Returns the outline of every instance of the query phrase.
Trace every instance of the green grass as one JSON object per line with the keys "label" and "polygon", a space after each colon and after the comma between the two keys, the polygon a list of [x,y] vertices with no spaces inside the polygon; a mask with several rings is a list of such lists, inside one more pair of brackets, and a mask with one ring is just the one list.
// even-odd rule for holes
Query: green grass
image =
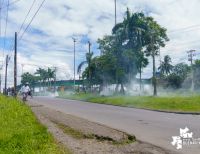
{"label": "green grass", "polygon": [[0,154],[52,154],[71,153],[66,149],[64,148],[60,145],[56,143],[51,134],[48,133],[46,128],[39,123],[31,111],[31,109],[27,106],[19,101],[11,98],[3,97],[5,96],[0,96]]}
{"label": "green grass", "polygon": [[196,112],[200,113],[200,96],[175,96],[169,97],[165,96],[163,97],[143,96],[111,96],[107,97],[103,96],[88,94],[76,94],[72,95],[60,94],[60,97],[64,98],[80,100],[96,103],[114,105],[127,107],[131,107],[147,109],[165,111],[184,112]]}

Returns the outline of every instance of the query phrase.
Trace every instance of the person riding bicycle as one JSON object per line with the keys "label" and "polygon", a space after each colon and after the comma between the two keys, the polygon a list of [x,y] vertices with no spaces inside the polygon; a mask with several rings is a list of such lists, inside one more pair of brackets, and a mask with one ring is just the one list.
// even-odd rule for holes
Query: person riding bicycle
{"label": "person riding bicycle", "polygon": [[32,97],[31,93],[31,89],[30,89],[28,81],[27,83],[26,81],[25,85],[22,86],[20,90],[21,93],[24,93],[31,96]]}

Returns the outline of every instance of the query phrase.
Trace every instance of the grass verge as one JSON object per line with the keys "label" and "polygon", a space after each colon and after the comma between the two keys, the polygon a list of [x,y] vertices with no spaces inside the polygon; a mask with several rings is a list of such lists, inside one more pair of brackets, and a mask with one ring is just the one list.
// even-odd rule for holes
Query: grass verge
{"label": "grass verge", "polygon": [[108,96],[108,97],[96,95],[89,94],[85,94],[81,93],[81,94],[68,95],[64,93],[60,93],[59,97],[69,99],[79,100],[86,101],[94,103],[106,104],[119,106],[130,107],[147,109],[154,110],[166,111],[179,112],[195,112],[200,113],[200,96],[183,96],[163,97],[143,96]]}
{"label": "grass verge", "polygon": [[12,98],[8,98],[3,96],[0,96],[0,149],[0,154],[12,154],[16,153],[31,154],[39,153],[58,154],[65,153],[69,154],[70,152],[69,150],[56,143],[51,134],[48,133],[46,128],[39,123],[31,111],[31,109],[27,106],[19,101]]}

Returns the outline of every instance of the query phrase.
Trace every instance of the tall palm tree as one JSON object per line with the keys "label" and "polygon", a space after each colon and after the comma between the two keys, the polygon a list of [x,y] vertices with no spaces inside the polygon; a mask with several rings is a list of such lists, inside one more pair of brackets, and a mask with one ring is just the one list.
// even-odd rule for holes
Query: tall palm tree
{"label": "tall palm tree", "polygon": [[171,59],[169,55],[167,55],[164,57],[164,61],[160,63],[162,64],[160,66],[158,69],[159,69],[161,74],[166,75],[168,76],[171,72],[173,68],[173,66],[171,64]]}
{"label": "tall palm tree", "polygon": [[[116,31],[114,32],[118,32],[120,37],[127,42],[126,47],[127,48],[132,49],[132,53],[133,51],[135,56],[136,54],[137,60],[135,60],[135,64],[138,66],[137,68],[140,75],[140,91],[141,89],[141,83],[142,85],[141,78],[142,68],[146,67],[148,63],[148,59],[146,58],[145,57],[144,53],[142,50],[144,45],[143,44],[143,38],[145,30],[144,27],[144,21],[143,23],[144,18],[144,14],[141,13],[131,14],[130,10],[127,7],[126,16],[126,17],[123,23],[116,25],[114,30]],[[136,68],[132,68],[130,69],[134,69]],[[132,73],[131,71],[130,74]],[[130,76],[131,78],[131,75]]]}

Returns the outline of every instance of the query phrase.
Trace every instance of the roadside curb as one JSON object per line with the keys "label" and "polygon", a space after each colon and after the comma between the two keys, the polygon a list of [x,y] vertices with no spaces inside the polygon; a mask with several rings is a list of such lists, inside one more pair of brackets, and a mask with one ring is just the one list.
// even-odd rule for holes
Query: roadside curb
{"label": "roadside curb", "polygon": [[200,115],[200,112],[186,112],[176,111],[172,111],[158,110],[152,109],[140,108],[127,106],[123,106],[110,104],[100,103],[92,102],[83,100],[71,99],[64,98],[60,97],[56,97],[60,99],[65,99],[69,100],[78,101],[90,103],[96,104],[100,104],[112,106],[121,107],[128,108],[139,109],[143,110],[152,111],[166,113],[178,114],[187,115]]}
{"label": "roadside curb", "polygon": [[[135,108],[135,109],[143,109],[143,110],[148,110],[148,111],[163,112],[163,113],[173,113],[173,114],[185,114],[185,115],[200,115],[200,112],[179,112],[179,111],[165,111],[165,110],[153,110],[153,109],[145,109],[145,108]],[[134,107],[133,107],[134,108]]]}

